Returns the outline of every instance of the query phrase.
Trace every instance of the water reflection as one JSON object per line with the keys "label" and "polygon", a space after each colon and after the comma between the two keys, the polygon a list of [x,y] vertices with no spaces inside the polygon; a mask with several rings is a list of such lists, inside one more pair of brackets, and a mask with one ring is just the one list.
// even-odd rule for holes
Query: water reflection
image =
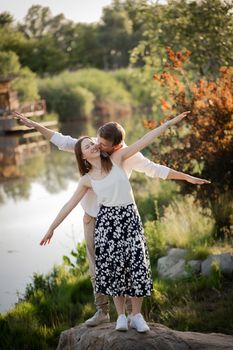
{"label": "water reflection", "polygon": [[[0,210],[1,229],[0,234],[0,313],[8,310],[23,294],[27,283],[29,283],[34,272],[45,273],[49,272],[55,264],[61,264],[63,255],[69,255],[70,251],[75,248],[76,244],[83,239],[83,231],[82,220],[83,212],[81,206],[77,207],[58,229],[51,245],[46,247],[41,247],[39,243],[58,211],[71,196],[77,187],[79,176],[74,154],[58,150],[48,142],[43,140],[45,147],[36,147],[33,152],[30,143],[28,149],[24,145],[25,153],[17,158],[19,141],[16,135],[11,137],[11,142],[1,143],[1,150],[4,155],[1,159]],[[73,127],[71,132],[66,129],[66,133],[78,137],[81,130]]]}
{"label": "water reflection", "polygon": [[[56,151],[55,147],[45,140],[40,136],[35,143],[35,138],[30,141],[29,137],[27,143],[22,143],[22,134],[13,134],[11,135],[0,136],[0,203],[4,203],[6,196],[14,198],[16,200],[20,198],[29,198],[30,194],[30,183],[36,179],[45,187],[48,192],[54,193],[65,188],[67,181],[77,179],[77,168],[74,156],[66,152],[62,152]],[[78,137],[82,134],[95,135],[95,131],[90,123],[75,123],[71,124],[65,124],[61,125],[61,132],[65,134],[69,134],[74,137]]]}
{"label": "water reflection", "polygon": [[[47,141],[38,138],[38,142],[21,143],[20,139],[23,135],[0,136],[0,218],[1,222],[0,241],[0,312],[7,311],[23,294],[27,283],[31,282],[31,277],[34,272],[45,273],[50,272],[54,264],[61,264],[63,255],[68,255],[83,238],[83,229],[82,220],[83,212],[81,206],[77,206],[70,215],[57,230],[56,234],[50,246],[41,247],[39,243],[58,211],[71,196],[77,187],[79,177],[78,170],[74,154],[60,151]],[[84,134],[92,136],[96,135],[96,126],[99,126],[100,122],[95,121],[94,127],[89,123],[78,123],[61,126],[61,132],[76,137]]]}

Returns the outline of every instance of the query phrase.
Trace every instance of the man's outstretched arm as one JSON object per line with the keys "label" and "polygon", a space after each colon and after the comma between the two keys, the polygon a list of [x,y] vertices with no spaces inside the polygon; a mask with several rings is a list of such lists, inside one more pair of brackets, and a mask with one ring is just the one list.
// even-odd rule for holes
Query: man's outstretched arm
{"label": "man's outstretched arm", "polygon": [[195,177],[188,174],[170,169],[169,173],[168,174],[167,179],[180,180],[186,181],[193,184],[199,184],[210,183],[210,181]]}
{"label": "man's outstretched arm", "polygon": [[14,117],[20,120],[20,122],[29,128],[33,128],[35,129],[42,134],[45,138],[51,142],[61,150],[72,152],[74,152],[74,147],[77,141],[77,139],[70,136],[67,136],[49,129],[38,123],[32,120],[27,118],[23,115],[17,112],[13,112]]}
{"label": "man's outstretched arm", "polygon": [[126,161],[124,167],[126,172],[129,174],[134,170],[136,171],[145,173],[148,176],[153,178],[158,177],[165,180],[181,180],[186,181],[193,184],[199,184],[210,183],[210,181],[205,180],[177,171],[165,166],[158,164],[155,163],[151,161],[147,158],[143,156],[139,151],[138,153],[133,156]]}
{"label": "man's outstretched arm", "polygon": [[31,128],[35,129],[43,135],[46,139],[50,141],[53,135],[54,135],[54,131],[51,130],[32,120],[27,118],[23,115],[17,112],[12,112],[13,115],[16,119],[20,120],[21,123],[29,128]]}

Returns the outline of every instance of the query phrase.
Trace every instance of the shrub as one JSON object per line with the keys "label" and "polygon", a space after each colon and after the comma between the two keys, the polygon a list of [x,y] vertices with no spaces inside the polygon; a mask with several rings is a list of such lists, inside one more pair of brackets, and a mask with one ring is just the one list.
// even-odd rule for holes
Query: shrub
{"label": "shrub", "polygon": [[182,200],[173,201],[165,210],[164,216],[163,216],[160,221],[161,228],[166,239],[167,244],[178,247],[194,247],[200,244],[202,245],[206,243],[210,244],[212,241],[212,233],[214,225],[214,221],[211,215],[210,211],[205,211],[201,208],[199,203],[195,203],[193,197],[189,196],[185,196]]}
{"label": "shrub", "polygon": [[15,76],[19,73],[20,69],[20,65],[18,56],[15,53],[11,51],[6,52],[2,51],[4,52],[0,52],[0,76],[6,78],[10,76]]}
{"label": "shrub", "polygon": [[29,68],[25,67],[20,70],[16,81],[14,81],[13,87],[18,93],[19,100],[22,102],[26,101],[27,102],[34,101],[38,99],[39,99],[38,87],[37,82],[36,76]]}
{"label": "shrub", "polygon": [[95,114],[101,113],[104,114],[104,110],[106,110],[106,115],[113,115],[117,110],[121,114],[128,113],[129,111],[131,102],[130,95],[118,81],[108,73],[100,71],[96,69],[84,69],[74,72],[64,72],[57,76],[52,78],[41,79],[39,83],[40,94],[47,100],[48,109],[55,111],[59,114],[61,120],[64,121],[69,119],[73,119],[90,116],[93,109],[95,110]]}
{"label": "shrub", "polygon": [[59,116],[61,121],[70,120],[75,120],[78,118],[84,118],[90,115],[93,108],[94,95],[89,91],[79,86],[73,86],[73,85],[58,79],[48,78],[40,81],[39,86],[41,96],[46,99],[48,108],[51,111],[55,111]]}

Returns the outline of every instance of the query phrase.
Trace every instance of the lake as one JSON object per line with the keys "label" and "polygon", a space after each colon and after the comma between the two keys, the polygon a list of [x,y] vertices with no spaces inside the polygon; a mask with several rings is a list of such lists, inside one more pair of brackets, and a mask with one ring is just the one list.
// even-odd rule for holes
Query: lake
{"label": "lake", "polygon": [[61,264],[63,255],[67,255],[76,247],[77,243],[83,240],[83,228],[82,224],[83,210],[79,204],[56,231],[50,245],[44,246],[39,245],[40,241],[60,209],[71,196],[77,187],[79,177],[74,155],[66,152],[60,152],[52,146],[50,151],[44,152],[40,151],[17,167],[17,175],[1,181],[0,186],[0,219],[1,223],[0,236],[0,312],[6,312],[24,293],[26,285],[32,281],[33,273],[49,273],[55,264]]}

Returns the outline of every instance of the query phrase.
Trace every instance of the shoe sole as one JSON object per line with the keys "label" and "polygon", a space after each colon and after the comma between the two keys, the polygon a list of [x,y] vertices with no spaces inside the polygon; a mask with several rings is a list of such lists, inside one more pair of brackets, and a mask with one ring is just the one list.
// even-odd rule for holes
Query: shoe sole
{"label": "shoe sole", "polygon": [[116,328],[117,331],[128,331],[128,328]]}
{"label": "shoe sole", "polygon": [[94,327],[100,325],[104,323],[108,323],[111,321],[109,320],[104,320],[106,321],[102,321],[98,323],[94,324],[90,324],[84,323],[87,327]]}
{"label": "shoe sole", "polygon": [[139,330],[135,327],[131,326],[131,328],[135,329],[137,332],[141,333],[145,333],[149,331],[150,331],[150,329],[144,330]]}

